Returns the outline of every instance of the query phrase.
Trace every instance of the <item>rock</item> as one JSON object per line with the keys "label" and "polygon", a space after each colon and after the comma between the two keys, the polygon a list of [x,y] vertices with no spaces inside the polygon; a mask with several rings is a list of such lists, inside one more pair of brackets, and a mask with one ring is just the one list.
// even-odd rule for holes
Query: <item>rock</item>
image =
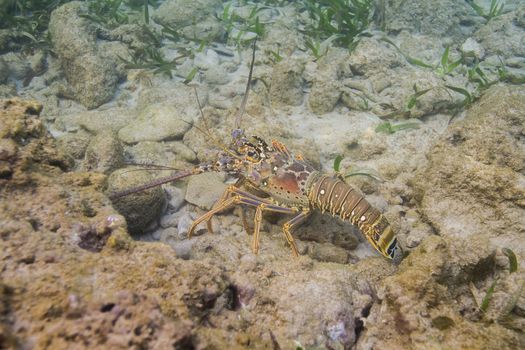
{"label": "rock", "polygon": [[205,70],[207,70],[215,66],[218,66],[220,62],[219,56],[214,50],[210,49],[207,49],[195,55],[194,61],[194,65],[199,68]]}
{"label": "rock", "polygon": [[[276,236],[266,240],[267,234],[262,235],[263,243],[261,247],[266,253],[261,252],[259,256],[247,253],[239,254],[238,244],[244,243],[234,239],[230,234],[221,231],[221,234],[206,234],[195,239],[191,256],[192,260],[197,257],[196,251],[203,249],[213,261],[227,261],[228,270],[232,271],[231,288],[234,302],[233,307],[242,323],[246,325],[245,332],[246,341],[250,343],[263,342],[272,338],[282,349],[295,348],[298,343],[304,348],[322,348],[327,347],[335,349],[351,348],[358,335],[356,331],[361,313],[372,304],[371,299],[359,284],[366,285],[368,277],[357,276],[354,269],[344,265],[329,263],[317,263],[306,257],[291,260],[289,247],[283,241],[281,232]],[[260,311],[272,307],[272,313],[265,319],[269,322],[279,320],[288,326],[271,328],[272,336],[266,332],[262,339],[255,325],[260,318]],[[368,273],[374,272],[376,278],[383,278],[393,271],[388,265],[372,259],[362,269]],[[242,232],[239,237],[249,242],[249,238]]]}
{"label": "rock", "polygon": [[335,107],[341,96],[341,84],[335,81],[329,80],[319,80],[315,81],[309,94],[308,101],[308,106],[311,111],[317,114],[324,114],[332,111]]}
{"label": "rock", "polygon": [[64,125],[68,128],[75,128],[79,126],[88,131],[95,134],[108,130],[112,130],[113,132],[117,132],[122,128],[130,123],[136,116],[136,112],[127,108],[110,108],[112,109],[100,110],[96,110],[69,115],[60,116],[57,122]]}
{"label": "rock", "polygon": [[485,51],[481,45],[475,40],[472,38],[467,38],[467,40],[463,43],[461,47],[461,51],[465,57],[469,57],[474,58],[479,61],[483,59],[485,55]]}
{"label": "rock", "polygon": [[[379,115],[388,115],[405,112],[407,116],[418,118],[424,116],[454,110],[464,102],[465,96],[455,91],[443,87],[446,85],[460,87],[469,85],[468,79],[462,75],[448,75],[444,77],[437,72],[413,65],[409,65],[405,58],[391,45],[372,37],[362,39],[350,56],[348,63],[354,75],[341,80],[342,94],[341,99],[344,105],[353,110],[371,111]],[[403,42],[408,43],[410,47],[416,46],[417,42],[423,39],[405,34],[402,38]],[[415,94],[414,85],[418,91],[429,90],[417,97],[415,105],[408,109],[407,105]],[[423,41],[420,45],[425,45],[429,54],[435,54],[437,49]],[[439,55],[443,53],[443,48],[439,48]],[[350,75],[341,71],[343,77]]]}
{"label": "rock", "polygon": [[525,57],[511,57],[505,60],[505,65],[509,67],[516,68],[525,68]]}
{"label": "rock", "polygon": [[[269,287],[268,295],[275,295],[276,311],[278,317],[291,326],[286,328],[274,329],[276,336],[283,348],[291,348],[292,340],[296,340],[305,347],[325,346],[340,349],[349,348],[355,343],[356,337],[355,329],[356,327],[354,315],[357,313],[352,304],[352,288],[345,287],[341,280],[333,278],[344,271],[336,268],[332,271],[310,271],[306,273],[308,277],[304,281],[300,276],[293,274],[283,278],[275,278]],[[261,298],[259,297],[250,302],[254,303]],[[303,311],[305,307],[309,309],[308,313]],[[307,332],[300,331],[307,329]]]}
{"label": "rock", "polygon": [[420,208],[428,220],[441,236],[460,237],[468,237],[475,236],[482,232],[487,232],[494,237],[501,235],[522,235],[525,231],[523,212],[525,193],[524,181],[525,169],[525,150],[522,146],[521,138],[525,131],[525,89],[518,87],[493,86],[468,112],[466,118],[450,127],[428,154],[429,164],[419,172],[415,185]]}
{"label": "rock", "polygon": [[118,136],[124,143],[131,144],[143,141],[165,141],[181,139],[185,133],[191,128],[193,117],[183,114],[170,104],[165,103],[163,104],[158,103],[147,107],[139,114],[137,118],[128,125],[119,130]]}
{"label": "rock", "polygon": [[[13,34],[11,29],[7,28],[2,28],[4,29],[0,29],[0,50],[3,52],[8,50]],[[10,3],[4,2],[3,5],[7,6]]]}
{"label": "rock", "polygon": [[186,212],[181,214],[178,222],[177,223],[177,228],[179,237],[186,237],[193,222],[196,218]]}
{"label": "rock", "polygon": [[[193,343],[191,330],[192,323],[179,320],[169,321],[163,317],[160,306],[154,299],[132,291],[122,290],[106,302],[86,302],[85,298],[76,294],[71,294],[65,303],[66,314],[68,317],[49,332],[47,336],[40,340],[40,344],[46,344],[52,347],[59,347],[65,343],[73,336],[83,339],[83,343],[86,347],[94,347],[101,346],[104,342],[97,341],[97,337],[102,335],[110,347],[117,348],[128,346],[148,346],[161,348],[166,346],[185,347]],[[143,315],[140,320],[134,319],[131,315]],[[115,317],[116,313],[122,313],[128,317]],[[89,327],[82,327],[83,322],[89,323]],[[143,329],[148,329],[148,333],[142,333]],[[132,337],[129,333],[136,333]]]}
{"label": "rock", "polygon": [[169,209],[173,211],[176,211],[181,208],[181,207],[184,203],[186,191],[186,189],[173,186],[166,186],[166,192],[168,193],[168,197]]}
{"label": "rock", "polygon": [[[259,8],[257,14],[261,23],[266,23],[272,21],[280,12],[275,8],[270,7],[266,8]],[[253,17],[253,7],[248,4],[244,4],[240,3],[232,9],[235,13],[237,15],[242,19],[247,20]]]}
{"label": "rock", "polygon": [[[524,305],[523,291],[525,287],[525,276],[523,272],[514,272],[502,276],[498,279],[494,280],[495,284],[495,288],[487,308],[483,316],[484,320],[496,322],[502,322],[510,328],[519,329],[524,325],[523,313],[525,304]],[[477,288],[473,291],[479,293],[478,296],[483,296],[484,290],[478,290]]]}
{"label": "rock", "polygon": [[[348,260],[348,255],[341,252],[345,251],[348,252],[356,249],[359,243],[358,237],[362,234],[353,226],[329,215],[325,215],[318,213],[314,213],[308,225],[302,225],[294,232],[294,236],[303,241],[311,241],[317,243],[309,250],[308,254],[313,258],[322,261],[334,261],[335,258],[339,262],[345,259]],[[330,255],[327,251],[330,247],[334,247],[334,253]]]}
{"label": "rock", "polygon": [[194,243],[193,241],[189,240],[185,240],[183,241],[178,241],[174,243],[171,244],[174,250],[178,257],[185,260],[189,260],[191,256],[191,250]]}
{"label": "rock", "polygon": [[2,60],[7,67],[8,71],[8,76],[14,79],[19,80],[23,80],[27,78],[32,72],[30,64],[25,58],[25,57],[18,53],[11,52],[1,56]]}
{"label": "rock", "polygon": [[219,8],[221,4],[221,0],[169,0],[162,3],[152,16],[156,22],[176,28],[190,25],[197,22],[201,21],[209,15],[214,14],[214,11]]}
{"label": "rock", "polygon": [[314,259],[318,261],[325,262],[331,262],[336,263],[343,264],[347,263],[349,259],[349,255],[347,250],[330,244],[320,244],[317,243],[313,244],[308,244],[308,255]]}
{"label": "rock", "polygon": [[7,178],[12,175],[13,171],[12,165],[8,163],[14,159],[18,152],[18,148],[15,142],[10,139],[2,138],[0,141],[0,178]]}
{"label": "rock", "polygon": [[55,52],[59,58],[66,78],[72,89],[76,99],[86,107],[90,109],[95,108],[110,100],[116,91],[118,82],[123,72],[119,71],[116,56],[104,49],[104,46],[97,42],[96,29],[84,18],[79,15],[87,11],[84,3],[74,1],[63,5],[52,12],[49,24],[49,30]]}
{"label": "rock", "polygon": [[84,158],[85,152],[91,140],[92,136],[88,133],[84,131],[80,130],[77,132],[67,133],[58,137],[57,138],[57,147],[65,153],[68,154],[75,159],[80,159]]}
{"label": "rock", "polygon": [[[408,103],[415,94],[414,85],[420,91],[429,89],[427,92],[418,97],[415,104],[409,111],[410,117],[417,118],[438,113],[446,113],[455,109],[462,104],[465,98],[462,94],[448,89],[442,88],[444,84],[442,77],[431,71],[414,68],[408,72],[394,71],[387,73],[391,80],[395,83],[383,89],[379,94],[375,95],[370,100],[365,94],[361,94],[356,98],[357,102],[361,99],[361,104],[365,104],[377,114],[387,114],[393,111],[403,111],[407,109]],[[446,77],[446,84],[452,86],[467,86],[468,82],[466,77],[458,75],[453,77]],[[379,104],[372,102],[381,100]],[[345,95],[343,94],[343,102],[345,102]]]}
{"label": "rock", "polygon": [[0,135],[0,175],[0,184],[6,185],[7,180],[12,186],[32,183],[31,173],[26,171],[29,166],[37,168],[51,166],[51,177],[54,170],[66,170],[72,167],[74,161],[69,157],[56,149],[54,141],[48,133],[39,117],[42,107],[37,101],[24,101],[17,99],[0,100]]}
{"label": "rock", "polygon": [[[301,34],[295,29],[298,25],[296,15],[291,15],[278,21],[273,22],[271,26],[265,26],[265,36],[264,43],[260,41],[258,45],[267,45],[268,49],[273,50],[277,47],[279,47],[279,54],[282,56],[289,56],[299,48],[303,46]],[[285,8],[279,8],[279,11],[286,11]]]}
{"label": "rock", "polygon": [[[518,24],[520,11],[513,11],[494,18],[476,32],[474,37],[486,51],[487,55],[497,55],[500,59],[504,59],[515,56],[525,56],[525,44],[522,39],[525,35],[525,27]],[[525,6],[521,5],[521,14],[525,13]]]}
{"label": "rock", "polygon": [[449,47],[449,59],[459,59],[459,52],[456,52],[456,47],[460,44],[450,44],[454,41],[445,37],[438,40],[437,38],[431,35],[427,35],[418,33],[413,33],[408,31],[404,31],[395,37],[395,42],[403,54],[424,62],[430,63],[430,65],[438,65],[446,47]]}
{"label": "rock", "polygon": [[[477,322],[471,316],[472,310],[477,311],[472,295],[467,292],[469,283],[479,283],[488,279],[495,271],[493,251],[484,247],[481,252],[477,251],[480,246],[476,240],[468,239],[444,239],[437,236],[432,236],[425,239],[423,243],[405,259],[396,275],[385,278],[377,294],[381,302],[373,305],[355,349],[366,349],[389,345],[393,348],[403,348],[408,344],[415,348],[452,348],[456,349],[479,348],[492,348],[511,349],[525,345],[525,338],[497,323],[490,324]],[[394,327],[390,329],[383,324],[390,324]],[[441,336],[444,334],[453,334],[453,336]],[[463,257],[464,252],[468,254],[467,258]]]}
{"label": "rock", "polygon": [[[135,233],[142,233],[152,221],[157,220],[165,208],[166,202],[165,194],[161,187],[157,186],[148,190],[126,196],[113,200],[113,205],[126,219],[130,232]],[[122,168],[116,171],[111,174],[108,179],[108,193],[110,194],[115,192],[142,185],[152,181],[152,177],[145,171],[128,171],[133,169]]]}
{"label": "rock", "polygon": [[209,16],[201,21],[197,22],[193,25],[185,27],[181,29],[182,34],[186,37],[193,38],[196,40],[220,40],[224,35],[224,27],[222,23],[218,21],[217,17]]}
{"label": "rock", "polygon": [[401,54],[391,45],[379,40],[375,38],[362,38],[355,49],[351,54],[347,63],[350,67],[353,73],[359,75],[364,75],[368,76],[380,73],[386,73],[391,70],[405,65],[405,60]]}
{"label": "rock", "polygon": [[[157,105],[162,106],[167,105],[177,112],[176,115],[184,115],[192,118],[192,120],[200,115],[199,106],[196,97],[194,88],[183,84],[177,84],[174,86],[172,85],[168,87],[152,87],[148,89],[144,89],[140,91],[137,103],[137,109],[139,112],[151,108],[152,105]],[[202,106],[206,105],[208,97],[208,92],[206,88],[202,86],[196,87],[199,99]]]}
{"label": "rock", "polygon": [[189,178],[185,199],[188,202],[206,210],[210,210],[215,203],[219,199],[226,188],[223,177],[215,173],[203,173]]}
{"label": "rock", "polygon": [[484,19],[478,16],[469,4],[465,2],[458,2],[454,0],[428,1],[411,0],[407,1],[401,0],[397,0],[386,3],[384,11],[385,20],[384,25],[387,32],[392,33],[398,33],[403,30],[416,31],[422,34],[427,34],[436,37],[441,37],[446,36],[461,40],[471,34],[484,23]]}
{"label": "rock", "polygon": [[352,54],[347,49],[336,47],[331,47],[327,50],[326,54],[317,60],[317,69],[314,77],[310,80],[314,81],[317,79],[322,78],[322,80],[339,80],[351,77],[353,74],[351,67],[349,64]]}
{"label": "rock", "polygon": [[9,76],[9,68],[7,64],[3,58],[1,56],[0,59],[0,84],[5,84]]}
{"label": "rock", "polygon": [[296,106],[301,104],[303,100],[303,80],[302,75],[304,68],[304,64],[295,59],[284,59],[274,66],[271,77],[270,97],[272,102],[275,106],[286,105],[291,105]]}
{"label": "rock", "polygon": [[[14,169],[10,178],[1,178],[0,197],[11,199],[0,207],[2,247],[0,254],[2,277],[0,284],[0,329],[2,333],[0,344],[8,346],[68,348],[78,346],[77,340],[82,339],[82,348],[123,348],[139,346],[162,348],[173,347],[183,349],[197,346],[193,334],[194,325],[191,319],[201,319],[216,305],[222,308],[223,294],[227,285],[220,268],[197,262],[185,262],[177,258],[172,249],[163,244],[132,242],[126,232],[123,218],[115,212],[102,192],[105,185],[105,176],[93,173],[63,172],[56,158],[53,140],[38,121],[39,105],[17,100],[2,101],[0,132],[0,144],[9,143],[15,147],[13,152],[0,151],[0,156],[9,158]],[[25,323],[24,328],[12,333],[8,321]],[[20,180],[22,174],[32,182],[23,184]],[[159,293],[166,296],[166,300],[157,299]],[[207,342],[205,337],[199,340],[199,346]]]}
{"label": "rock", "polygon": [[521,26],[519,27],[525,28],[525,6],[518,6],[517,10],[516,8],[515,21],[516,25]]}
{"label": "rock", "polygon": [[[137,163],[151,163],[163,166],[172,166],[177,167],[182,162],[195,162],[197,158],[195,152],[188,147],[183,143],[178,141],[162,142],[144,141],[126,148],[126,154]],[[187,168],[192,165],[187,164]]]}
{"label": "rock", "polygon": [[96,171],[108,174],[121,167],[124,162],[123,149],[122,145],[119,141],[116,134],[110,130],[97,134],[90,142],[86,150],[84,162],[84,168],[88,171]]}
{"label": "rock", "polygon": [[223,27],[215,17],[215,11],[219,9],[221,5],[221,1],[217,0],[172,0],[163,2],[153,14],[152,17],[157,23],[174,28],[179,28],[184,36],[198,40],[214,40],[219,38],[224,31]]}
{"label": "rock", "polygon": [[35,51],[32,55],[28,57],[28,62],[30,66],[31,73],[35,75],[39,75],[43,73],[47,69],[46,64],[47,66],[47,56],[46,52],[42,50],[37,50],[39,51]]}
{"label": "rock", "polygon": [[507,68],[506,67],[505,77],[506,81],[507,81],[514,84],[524,84],[525,82],[525,69],[509,68],[511,67]]}
{"label": "rock", "polygon": [[358,111],[366,111],[370,109],[368,100],[365,95],[360,92],[360,91],[345,87],[343,87],[341,94],[341,100],[342,104],[351,110]]}
{"label": "rock", "polygon": [[119,41],[126,44],[130,49],[137,50],[143,50],[151,45],[150,41],[151,41],[150,33],[147,27],[143,25],[139,24],[124,24],[113,29],[108,33],[103,34],[109,34],[107,39],[113,41]]}
{"label": "rock", "polygon": [[231,81],[231,78],[229,74],[224,68],[223,66],[213,66],[215,67],[210,67],[208,70],[204,71],[203,76],[204,80],[210,84],[218,85],[222,85],[226,84]]}
{"label": "rock", "polygon": [[241,30],[234,27],[233,27],[231,31],[228,36],[231,38],[235,38],[237,41],[237,39],[241,42],[248,42],[253,41],[256,37],[257,39],[257,34],[254,32]]}
{"label": "rock", "polygon": [[3,84],[5,85],[0,84],[0,98],[10,98],[16,96],[17,96],[17,91],[16,86],[13,82],[12,84]]}

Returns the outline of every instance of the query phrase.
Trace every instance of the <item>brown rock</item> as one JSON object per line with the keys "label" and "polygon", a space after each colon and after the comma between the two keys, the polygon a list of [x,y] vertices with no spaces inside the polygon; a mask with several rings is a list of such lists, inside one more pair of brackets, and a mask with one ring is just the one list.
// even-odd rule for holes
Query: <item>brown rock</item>
{"label": "brown rock", "polygon": [[[401,265],[396,275],[385,278],[378,292],[380,302],[373,305],[364,330],[357,344],[356,349],[379,348],[386,345],[396,349],[408,348],[421,349],[439,348],[468,349],[511,349],[520,348],[525,345],[525,338],[522,333],[517,333],[498,324],[488,324],[479,322],[474,316],[478,312],[468,287],[468,283],[479,283],[496,270],[493,257],[486,248],[480,252],[476,250],[480,245],[474,240],[450,240],[433,236],[427,238]],[[469,252],[470,257],[464,258],[459,252]]]}
{"label": "brown rock", "polygon": [[170,247],[160,244],[133,243],[126,232],[123,218],[116,213],[103,193],[105,176],[98,173],[66,173],[61,169],[54,152],[54,141],[41,126],[34,104],[15,100],[1,101],[1,139],[15,144],[16,153],[8,152],[6,158],[12,168],[12,177],[1,179],[0,194],[0,272],[0,348],[77,349],[110,348],[114,349],[153,348],[197,349],[207,343],[206,338],[198,340],[195,335],[196,324],[208,314],[226,289],[226,283],[219,268],[208,264],[178,260]]}
{"label": "brown rock", "polygon": [[466,237],[486,233],[494,237],[507,234],[520,235],[525,234],[525,220],[523,215],[525,206],[525,187],[523,183],[525,172],[525,149],[523,145],[523,136],[525,132],[525,89],[518,87],[495,86],[488,91],[482,99],[469,110],[466,118],[453,125],[441,138],[428,155],[429,163],[419,174],[415,183],[421,209],[439,233],[444,236]]}
{"label": "brown rock", "polygon": [[289,59],[288,60],[284,60],[275,65],[272,73],[271,80],[270,94],[272,103],[276,106],[289,105],[296,106],[301,104],[303,100],[303,81],[302,74],[304,70],[304,64],[297,60]]}

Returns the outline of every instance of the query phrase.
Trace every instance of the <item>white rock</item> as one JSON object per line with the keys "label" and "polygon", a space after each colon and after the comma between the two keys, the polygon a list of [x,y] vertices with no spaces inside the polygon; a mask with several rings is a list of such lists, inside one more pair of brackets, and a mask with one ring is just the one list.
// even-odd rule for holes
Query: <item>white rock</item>
{"label": "white rock", "polygon": [[170,209],[174,211],[178,210],[180,208],[184,202],[185,193],[185,189],[173,186],[166,186],[166,188],[165,188],[168,193],[169,203]]}
{"label": "white rock", "polygon": [[483,47],[475,40],[471,38],[469,38],[462,44],[461,49],[462,52],[465,56],[477,58],[479,60],[481,60],[485,55],[485,51]]}
{"label": "white rock", "polygon": [[183,212],[179,217],[177,227],[179,238],[185,238],[194,220],[190,213],[186,212]]}
{"label": "white rock", "polygon": [[219,56],[215,51],[210,49],[206,49],[206,50],[195,55],[194,63],[196,67],[197,67],[204,70],[210,69],[211,67],[218,66],[220,62],[220,60]]}
{"label": "white rock", "polygon": [[228,72],[221,66],[213,66],[204,72],[204,80],[209,83],[211,84],[220,85],[227,84],[231,79],[231,78]]}

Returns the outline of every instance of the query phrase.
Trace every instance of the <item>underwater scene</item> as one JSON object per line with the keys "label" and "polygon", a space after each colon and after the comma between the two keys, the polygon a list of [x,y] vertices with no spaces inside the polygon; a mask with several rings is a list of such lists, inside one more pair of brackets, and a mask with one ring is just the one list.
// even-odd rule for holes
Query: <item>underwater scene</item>
{"label": "underwater scene", "polygon": [[525,0],[302,0],[298,1],[182,0],[0,0],[0,349],[267,349],[271,350],[344,349],[525,349]]}

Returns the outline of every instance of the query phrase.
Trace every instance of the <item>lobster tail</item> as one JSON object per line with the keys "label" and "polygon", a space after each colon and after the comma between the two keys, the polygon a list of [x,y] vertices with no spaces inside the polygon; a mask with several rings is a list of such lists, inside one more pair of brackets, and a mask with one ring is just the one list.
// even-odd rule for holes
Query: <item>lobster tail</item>
{"label": "lobster tail", "polygon": [[308,193],[308,197],[313,206],[319,209],[323,212],[328,212],[335,216],[339,216],[343,220],[349,220],[353,225],[357,226],[372,246],[384,256],[390,259],[399,260],[402,254],[401,248],[398,244],[396,236],[386,218],[382,215],[380,211],[369,204],[367,200],[353,188],[343,181],[335,177],[328,175],[320,175],[311,182]]}

